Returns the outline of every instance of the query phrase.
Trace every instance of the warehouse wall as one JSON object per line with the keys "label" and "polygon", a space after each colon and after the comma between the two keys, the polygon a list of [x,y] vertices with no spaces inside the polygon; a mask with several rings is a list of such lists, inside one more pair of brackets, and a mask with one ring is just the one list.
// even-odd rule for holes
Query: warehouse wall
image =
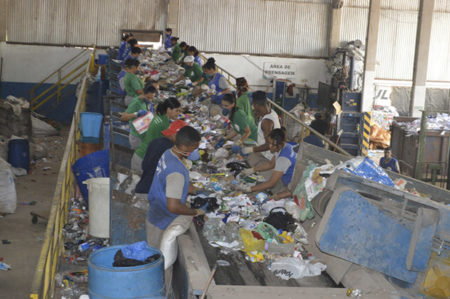
{"label": "warehouse wall", "polygon": [[184,0],[179,2],[178,29],[178,35],[202,50],[230,53],[268,54],[319,57],[327,56],[328,50],[327,36],[328,32],[330,7],[329,6],[330,0],[302,0],[292,1],[248,0]]}
{"label": "warehouse wall", "polygon": [[[419,0],[382,0],[382,9],[381,13],[377,54],[377,60],[376,77],[385,79],[406,80],[412,80]],[[432,81],[450,81],[450,35],[448,31],[450,24],[450,0],[436,0],[433,20],[427,80]],[[341,42],[359,39],[365,43],[369,0],[346,0],[342,16]]]}
{"label": "warehouse wall", "polygon": [[295,65],[294,71],[296,75],[289,79],[294,83],[300,85],[307,85],[312,88],[318,88],[318,81],[325,82],[329,82],[330,77],[329,77],[325,63],[325,60],[319,59],[284,58],[263,56],[215,54],[205,54],[206,57],[214,57],[218,65],[229,72],[236,77],[245,77],[250,85],[256,87],[272,86],[269,79],[265,79],[263,76],[264,63],[283,64],[291,64]]}
{"label": "warehouse wall", "polygon": [[163,30],[166,22],[167,0],[9,0],[7,30],[8,42],[68,45],[101,46],[110,46],[117,45],[120,41],[120,29],[149,30]]}
{"label": "warehouse wall", "polygon": [[[3,62],[1,75],[0,96],[3,99],[10,95],[18,97],[23,97],[29,100],[30,96],[30,91],[33,86],[45,78],[77,54],[81,52],[81,48],[45,46],[17,45],[3,43],[0,43],[0,55]],[[44,105],[38,112],[58,121],[65,122],[70,121],[76,101],[75,93],[77,81],[76,80],[64,90],[62,96],[65,99],[59,103],[50,100],[48,105]],[[53,76],[35,92],[38,94],[48,88],[57,81],[57,76]],[[88,54],[84,54],[70,65],[69,68],[62,72],[62,78],[71,70],[70,66],[74,67],[84,60],[88,58]]]}

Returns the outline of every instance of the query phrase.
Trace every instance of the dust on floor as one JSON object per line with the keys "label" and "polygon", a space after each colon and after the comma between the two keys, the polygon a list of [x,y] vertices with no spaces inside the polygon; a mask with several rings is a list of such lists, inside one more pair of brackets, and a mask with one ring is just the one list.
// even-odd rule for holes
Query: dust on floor
{"label": "dust on floor", "polygon": [[[39,160],[32,166],[31,171],[28,175],[16,178],[17,206],[16,213],[0,217],[0,256],[4,262],[10,265],[12,269],[8,271],[0,271],[0,298],[28,298],[30,293],[32,283],[46,231],[46,222],[40,218],[37,224],[32,224],[30,212],[33,212],[48,217],[60,166],[68,133],[68,128],[62,128],[61,136],[44,137],[38,138],[38,143],[45,143],[48,154],[46,158]],[[31,201],[36,201],[35,205],[25,205]],[[11,244],[3,244],[2,240],[7,240]]]}

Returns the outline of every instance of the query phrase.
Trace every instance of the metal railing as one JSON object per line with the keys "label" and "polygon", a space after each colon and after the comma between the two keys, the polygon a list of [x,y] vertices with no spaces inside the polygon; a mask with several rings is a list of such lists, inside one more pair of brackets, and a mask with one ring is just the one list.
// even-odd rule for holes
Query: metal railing
{"label": "metal railing", "polygon": [[[79,129],[80,113],[84,111],[87,87],[87,76],[90,71],[91,61],[95,58],[92,53],[85,69],[82,71],[85,75],[80,84],[81,84],[73,117],[63,157],[58,174],[56,186],[52,201],[50,214],[47,225],[44,242],[41,251],[37,267],[35,272],[30,294],[30,299],[44,299],[53,297],[55,288],[55,274],[58,268],[60,258],[64,250],[64,242],[62,234],[62,229],[67,220],[68,212],[68,204],[70,199],[74,194],[74,187],[75,179],[71,167],[75,163],[77,156],[77,150],[76,141],[80,135]],[[95,48],[92,51],[94,54]]]}
{"label": "metal railing", "polygon": [[[273,101],[269,99],[267,99],[271,106],[276,107],[282,114],[283,120],[286,116],[290,118],[300,125],[302,126],[301,140],[303,140],[304,132],[306,129],[313,133],[323,140],[327,144],[332,148],[336,149],[338,152],[347,156],[352,156],[339,146],[323,135],[316,130],[312,128],[304,122],[288,111]],[[236,77],[229,72],[222,68],[216,65],[216,71],[224,76],[229,84],[234,88],[236,88],[235,83]],[[199,54],[201,59],[205,62],[207,60],[205,56]],[[234,80],[234,82],[231,81]]]}
{"label": "metal railing", "polygon": [[[37,84],[31,88],[30,93],[30,97],[31,109],[34,111],[55,97],[58,103],[60,102],[61,98],[61,92],[68,86],[77,79],[81,77],[84,73],[84,68],[88,63],[90,59],[83,59],[83,61],[75,66],[69,73],[62,77],[64,70],[72,66],[71,64],[73,63],[83,56],[89,49],[85,48],[80,52],[70,59],[60,67]],[[36,96],[35,94],[38,88],[39,88],[54,76],[57,76],[57,82],[53,84],[49,87]]]}

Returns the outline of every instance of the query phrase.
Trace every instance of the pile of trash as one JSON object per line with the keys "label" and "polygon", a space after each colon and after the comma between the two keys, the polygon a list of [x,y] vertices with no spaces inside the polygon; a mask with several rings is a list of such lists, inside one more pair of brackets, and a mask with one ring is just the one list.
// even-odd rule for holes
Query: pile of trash
{"label": "pile of trash", "polygon": [[[450,131],[450,114],[444,113],[438,113],[435,115],[428,115],[426,122],[426,130],[442,131],[445,135],[445,131]],[[418,135],[421,125],[421,120],[420,118],[410,122],[398,122],[398,125],[402,127],[405,131],[407,135],[405,136]]]}
{"label": "pile of trash", "polygon": [[[361,91],[362,89],[364,66],[365,47],[360,40],[355,40],[347,43],[344,47],[338,48],[326,63],[329,72],[336,82],[342,82],[348,90],[357,91]],[[351,66],[351,59],[353,59],[353,69]],[[351,70],[353,70],[353,74],[349,74]]]}
{"label": "pile of trash", "polygon": [[64,246],[63,262],[60,268],[61,271],[55,275],[56,286],[61,288],[61,296],[66,299],[79,298],[80,295],[87,294],[87,285],[88,279],[87,262],[89,255],[93,252],[109,245],[108,239],[95,238],[88,235],[88,225],[89,221],[86,201],[82,198],[72,198],[69,203],[69,211],[67,223],[63,226]]}

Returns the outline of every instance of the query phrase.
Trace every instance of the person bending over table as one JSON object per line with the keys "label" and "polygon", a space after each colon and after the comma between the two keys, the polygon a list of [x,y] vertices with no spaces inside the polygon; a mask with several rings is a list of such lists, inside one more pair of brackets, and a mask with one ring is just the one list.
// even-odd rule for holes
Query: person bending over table
{"label": "person bending over table", "polygon": [[286,142],[287,137],[286,128],[273,129],[268,137],[269,150],[273,155],[272,160],[262,165],[247,169],[245,169],[241,172],[245,175],[250,175],[256,172],[272,170],[270,179],[263,183],[258,184],[252,187],[243,184],[239,185],[239,189],[245,192],[258,192],[270,189],[277,199],[279,199],[277,195],[284,193],[288,190],[288,186],[293,177],[297,156],[297,155],[292,146]]}

